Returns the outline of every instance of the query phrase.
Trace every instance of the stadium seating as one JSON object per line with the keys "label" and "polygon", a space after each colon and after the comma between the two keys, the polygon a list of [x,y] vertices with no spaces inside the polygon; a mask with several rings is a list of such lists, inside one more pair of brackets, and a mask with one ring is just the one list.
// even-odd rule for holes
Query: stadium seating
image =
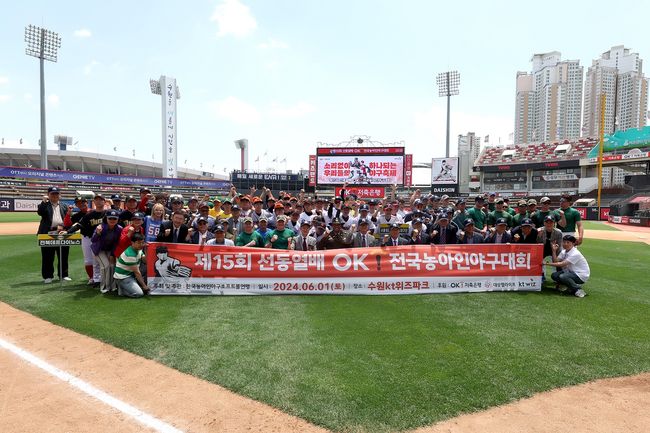
{"label": "stadium seating", "polygon": [[[569,144],[569,149],[561,155],[562,159],[578,159],[585,158],[592,148],[597,145],[598,140],[593,138],[588,137],[575,140],[568,140],[545,143],[540,143],[520,144],[501,146],[488,146],[484,148],[475,164],[477,166],[537,162],[541,162],[556,159],[560,156],[556,153],[557,146]],[[511,156],[504,156],[504,151],[516,150]]]}

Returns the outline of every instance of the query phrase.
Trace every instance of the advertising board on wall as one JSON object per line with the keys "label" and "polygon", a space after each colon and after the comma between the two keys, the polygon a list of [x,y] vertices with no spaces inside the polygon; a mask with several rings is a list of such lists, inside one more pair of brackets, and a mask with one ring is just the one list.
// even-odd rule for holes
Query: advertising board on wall
{"label": "advertising board on wall", "polygon": [[459,161],[457,157],[451,157],[447,158],[432,158],[432,178],[431,182],[432,186],[432,193],[457,194],[459,189],[459,181],[458,177]]}
{"label": "advertising board on wall", "polygon": [[375,148],[318,148],[316,157],[317,185],[333,185],[347,183],[351,185],[404,185],[404,147],[377,147]]}

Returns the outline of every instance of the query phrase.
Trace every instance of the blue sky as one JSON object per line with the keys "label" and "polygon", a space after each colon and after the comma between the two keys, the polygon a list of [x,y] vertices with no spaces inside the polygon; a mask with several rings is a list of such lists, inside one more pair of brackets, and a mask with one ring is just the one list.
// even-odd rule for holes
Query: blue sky
{"label": "blue sky", "polygon": [[[506,144],[513,127],[516,71],[529,71],[532,53],[559,50],[564,59],[579,59],[584,67],[613,45],[624,44],[650,62],[650,38],[647,33],[650,3],[642,1],[593,2],[583,1],[476,1],[454,2],[410,1],[204,0],[184,3],[166,0],[134,2],[34,1],[5,3],[0,18],[0,132],[7,148],[23,138],[25,146],[36,146],[39,137],[38,60],[24,54],[23,32],[26,24],[42,25],[62,35],[58,64],[46,63],[47,129],[50,147],[54,133],[74,136],[80,150],[130,156],[134,148],[138,159],[161,159],[160,98],[150,93],[148,80],[163,74],[177,78],[182,96],[178,104],[179,164],[223,173],[239,166],[239,156],[232,140],[249,138],[251,169],[306,169],[317,142],[339,143],[361,133],[381,142],[403,141],[416,162],[429,161],[431,157],[444,156],[446,100],[438,97],[435,74],[454,69],[461,73],[460,95],[452,98],[451,148],[456,154],[456,135],[470,131]],[[287,160],[286,164],[272,163],[274,157]]]}

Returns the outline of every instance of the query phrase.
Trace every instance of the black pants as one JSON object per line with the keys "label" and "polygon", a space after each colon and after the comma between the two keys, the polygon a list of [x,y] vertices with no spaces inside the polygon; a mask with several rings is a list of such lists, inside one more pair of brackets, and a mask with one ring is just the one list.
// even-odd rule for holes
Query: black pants
{"label": "black pants", "polygon": [[54,259],[55,255],[58,256],[58,261],[57,274],[59,274],[59,278],[63,278],[68,276],[68,265],[69,247],[61,247],[61,254],[59,254],[60,250],[59,247],[41,247],[42,263],[42,275],[43,279],[54,278]]}

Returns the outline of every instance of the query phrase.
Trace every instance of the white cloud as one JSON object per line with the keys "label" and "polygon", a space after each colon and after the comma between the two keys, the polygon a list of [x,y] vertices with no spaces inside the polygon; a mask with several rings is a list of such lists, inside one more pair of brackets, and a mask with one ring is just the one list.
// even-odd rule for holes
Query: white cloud
{"label": "white cloud", "polygon": [[261,118],[259,111],[253,106],[232,96],[231,96],[223,100],[214,101],[209,104],[214,113],[217,117],[227,119],[238,124],[249,125],[258,123]]}
{"label": "white cloud", "polygon": [[0,103],[4,103],[9,101],[11,99],[11,95],[8,95],[0,94]]}
{"label": "white cloud", "polygon": [[92,60],[91,62],[84,66],[84,67],[83,71],[84,75],[90,75],[95,67],[101,64],[97,61],[96,60]]}
{"label": "white cloud", "polygon": [[9,82],[9,78],[5,76],[0,76],[0,85],[3,84],[7,84]]}
{"label": "white cloud", "polygon": [[53,107],[55,108],[59,106],[60,100],[59,96],[55,94],[50,94],[47,98],[47,102]]}
{"label": "white cloud", "polygon": [[302,117],[317,110],[316,107],[311,104],[304,102],[299,102],[291,106],[283,106],[279,104],[273,104],[269,112],[270,117],[279,118],[297,118]]}
{"label": "white cloud", "polygon": [[289,48],[288,44],[282,41],[276,39],[270,38],[269,37],[268,41],[259,44],[259,48],[266,49],[287,49]]}
{"label": "white cloud", "polygon": [[82,29],[76,30],[74,32],[74,36],[78,38],[90,38],[92,35],[91,31],[87,29],[83,28]]}
{"label": "white cloud", "polygon": [[255,30],[257,26],[257,22],[250,12],[250,8],[242,3],[238,0],[225,0],[217,6],[210,20],[217,22],[218,30],[217,36],[221,37],[230,34],[239,37],[244,36]]}

